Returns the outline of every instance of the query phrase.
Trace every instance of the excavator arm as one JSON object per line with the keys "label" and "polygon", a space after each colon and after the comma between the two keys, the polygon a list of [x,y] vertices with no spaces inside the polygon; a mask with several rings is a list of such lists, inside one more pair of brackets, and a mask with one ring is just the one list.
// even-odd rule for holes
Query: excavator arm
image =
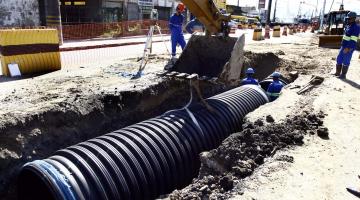
{"label": "excavator arm", "polygon": [[182,0],[182,1],[185,5],[196,18],[204,25],[206,29],[206,33],[212,35],[219,35],[217,34],[222,33],[226,36],[228,36],[230,29],[228,26],[228,22],[231,20],[231,16],[228,14],[222,14],[215,4],[212,0]]}

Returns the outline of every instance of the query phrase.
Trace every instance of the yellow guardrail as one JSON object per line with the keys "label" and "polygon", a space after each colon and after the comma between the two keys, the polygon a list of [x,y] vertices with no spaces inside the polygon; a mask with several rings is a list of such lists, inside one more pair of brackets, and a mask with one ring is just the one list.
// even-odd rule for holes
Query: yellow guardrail
{"label": "yellow guardrail", "polygon": [[275,26],[273,29],[273,37],[280,37],[281,33],[279,32],[281,31],[280,28],[281,30],[280,26]]}
{"label": "yellow guardrail", "polygon": [[31,74],[52,71],[61,69],[58,32],[56,29],[9,29],[7,30],[0,30],[0,59],[2,66],[2,71],[3,75],[8,76],[10,75],[8,68],[8,64],[18,64],[21,74]]}
{"label": "yellow guardrail", "polygon": [[253,36],[253,40],[258,41],[262,40],[262,29],[260,28],[256,28],[255,30],[254,28]]}

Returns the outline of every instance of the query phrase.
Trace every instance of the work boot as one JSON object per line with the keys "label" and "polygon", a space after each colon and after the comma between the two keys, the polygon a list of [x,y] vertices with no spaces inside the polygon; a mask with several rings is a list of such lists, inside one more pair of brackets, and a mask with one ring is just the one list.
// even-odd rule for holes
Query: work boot
{"label": "work boot", "polygon": [[336,71],[334,75],[336,76],[340,76],[341,71],[342,67],[342,65],[336,65]]}
{"label": "work boot", "polygon": [[338,77],[341,79],[346,79],[346,75],[348,71],[348,66],[343,66],[342,69],[341,75]]}

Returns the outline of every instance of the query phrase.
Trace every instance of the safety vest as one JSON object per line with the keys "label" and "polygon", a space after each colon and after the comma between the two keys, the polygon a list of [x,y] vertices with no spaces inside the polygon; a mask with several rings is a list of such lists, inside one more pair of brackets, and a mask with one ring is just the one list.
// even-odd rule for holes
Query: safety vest
{"label": "safety vest", "polygon": [[343,40],[348,41],[352,41],[350,40],[357,42],[359,37],[355,36],[350,36],[344,35],[343,38]]}
{"label": "safety vest", "polygon": [[278,93],[272,92],[274,93],[267,92],[267,95],[270,97],[279,97],[280,95],[280,93]]}

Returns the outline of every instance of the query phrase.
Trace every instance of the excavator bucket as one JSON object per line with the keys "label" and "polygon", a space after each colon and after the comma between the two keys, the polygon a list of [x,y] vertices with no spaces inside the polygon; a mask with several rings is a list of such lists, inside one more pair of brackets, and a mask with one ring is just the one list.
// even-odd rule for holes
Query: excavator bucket
{"label": "excavator bucket", "polygon": [[341,47],[342,37],[344,36],[340,35],[322,35],[320,36],[319,37],[319,47],[332,48],[339,48]]}
{"label": "excavator bucket", "polygon": [[192,35],[184,50],[174,65],[171,71],[190,74],[198,74],[200,77],[205,76],[209,78],[218,78],[218,80],[229,85],[235,85],[239,81],[244,61],[244,50],[245,36],[243,35],[238,38],[230,37],[212,36]]}

